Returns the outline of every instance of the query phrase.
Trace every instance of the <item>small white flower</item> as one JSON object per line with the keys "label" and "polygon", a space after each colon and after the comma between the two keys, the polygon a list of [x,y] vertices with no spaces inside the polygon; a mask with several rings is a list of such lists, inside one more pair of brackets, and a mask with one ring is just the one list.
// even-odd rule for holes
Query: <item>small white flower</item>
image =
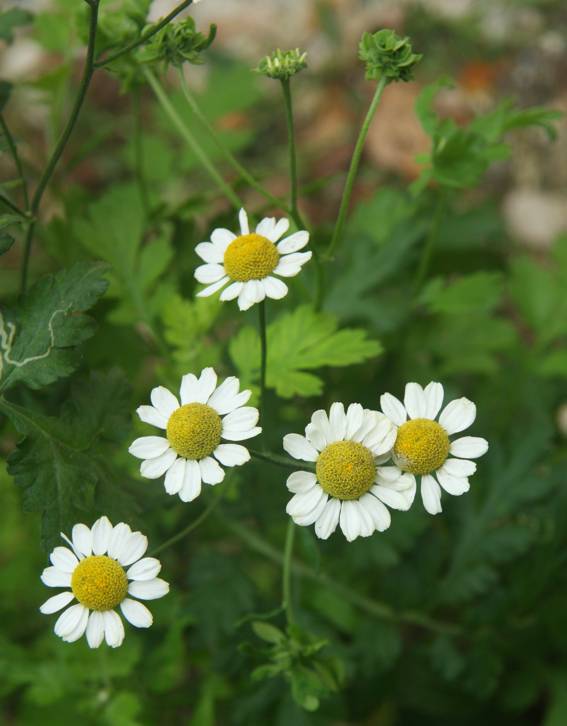
{"label": "small white flower", "polygon": [[241,465],[250,460],[250,454],[244,446],[234,443],[221,443],[222,439],[232,442],[245,440],[258,435],[262,429],[256,426],[259,416],[259,410],[245,405],[252,394],[249,390],[239,391],[240,383],[236,377],[229,377],[217,387],[217,375],[212,368],[204,368],[199,378],[190,373],[182,377],[180,389],[180,400],[165,387],[159,386],[151,391],[151,406],[140,406],[136,411],[141,420],[165,431],[165,436],[147,436],[136,439],[129,447],[129,453],[142,460],[140,471],[143,477],[155,480],[165,474],[165,491],[171,495],[178,494],[183,502],[193,501],[200,494],[202,482],[212,485],[218,484],[224,479],[225,473],[219,462],[226,468]]}
{"label": "small white flower", "polygon": [[203,242],[197,245],[196,252],[207,263],[196,268],[195,279],[208,286],[199,292],[197,296],[210,296],[230,283],[219,296],[222,301],[238,299],[238,307],[243,311],[267,298],[280,300],[288,293],[288,286],[278,277],[292,277],[298,275],[303,265],[312,258],[312,251],[300,252],[309,242],[309,232],[298,231],[279,241],[289,228],[288,219],[264,218],[257,226],[255,232],[250,232],[247,214],[243,208],[239,214],[240,232],[238,236],[226,229],[218,228],[213,231],[210,242]]}
{"label": "small white flower", "polygon": [[387,507],[403,510],[409,509],[415,495],[415,479],[402,474],[397,468],[378,466],[387,459],[396,435],[396,427],[381,413],[365,409],[358,403],[351,404],[346,412],[342,403],[332,403],[329,415],[323,410],[315,411],[305,430],[305,436],[290,433],[284,437],[283,447],[293,458],[315,463],[315,471],[297,471],[288,476],[287,487],[294,495],[285,509],[296,524],[303,526],[315,525],[315,534],[322,539],[327,539],[339,524],[347,540],[351,541],[359,536],[368,537],[375,531],[384,531],[390,526],[391,518]]}
{"label": "small white flower", "polygon": [[471,460],[482,456],[488,450],[488,442],[483,438],[467,436],[452,440],[449,437],[470,427],[476,418],[476,405],[466,398],[456,399],[447,404],[436,420],[443,403],[444,393],[443,386],[437,382],[430,382],[424,389],[417,383],[411,382],[406,384],[403,403],[389,393],[382,394],[380,401],[382,410],[397,427],[397,435],[392,451],[392,458],[400,473],[404,472],[415,480],[415,476],[421,476],[421,494],[424,507],[431,514],[441,513],[441,487],[450,495],[461,495],[470,489],[468,477],[476,471],[476,464]]}
{"label": "small white flower", "polygon": [[[104,639],[113,648],[121,645],[125,635],[123,623],[115,608],[119,607],[125,619],[137,628],[149,628],[153,621],[152,613],[138,600],[151,600],[163,597],[169,590],[168,583],[157,577],[161,568],[160,561],[152,557],[144,557],[148,543],[147,537],[138,532],[133,532],[127,524],[120,523],[113,527],[108,518],[104,515],[89,528],[84,524],[74,524],[71,540],[61,535],[70,547],[57,546],[50,555],[51,566],[44,569],[41,578],[45,586],[66,589],[47,600],[39,609],[44,614],[51,614],[66,608],[55,623],[54,632],[66,642],[73,642],[85,635],[90,648],[98,648]],[[74,600],[78,601],[68,607]]]}

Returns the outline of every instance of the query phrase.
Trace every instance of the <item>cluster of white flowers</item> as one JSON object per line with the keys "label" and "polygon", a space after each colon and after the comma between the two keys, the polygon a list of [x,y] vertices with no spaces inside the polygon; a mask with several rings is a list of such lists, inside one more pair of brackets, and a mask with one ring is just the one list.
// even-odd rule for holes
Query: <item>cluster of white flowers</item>
{"label": "cluster of white flowers", "polygon": [[[477,437],[449,438],[472,425],[477,407],[465,397],[451,401],[442,409],[444,394],[443,385],[433,381],[424,388],[413,382],[406,385],[403,403],[388,392],[380,396],[381,411],[367,409],[358,403],[332,403],[329,412],[316,410],[305,428],[305,435],[291,433],[284,436],[283,447],[290,456],[305,463],[287,478],[287,488],[293,495],[285,509],[298,526],[314,525],[317,537],[327,539],[339,525],[348,542],[388,528],[392,520],[389,509],[408,510],[414,502],[419,476],[423,506],[431,514],[441,513],[441,490],[456,496],[469,490],[469,477],[477,470],[473,460],[487,452],[488,441]],[[223,481],[226,468],[243,465],[250,460],[250,451],[240,443],[261,434],[258,409],[247,405],[252,391],[240,389],[239,379],[231,376],[219,384],[215,370],[206,367],[198,377],[191,372],[182,377],[178,397],[161,385],[150,391],[151,405],[141,405],[136,411],[142,422],[156,427],[166,434],[138,437],[129,448],[130,453],[141,460],[140,475],[151,480],[164,476],[165,491],[189,503],[199,496],[203,484],[216,485]],[[56,547],[50,555],[52,566],[45,569],[41,578],[47,586],[66,588],[43,604],[40,611],[53,614],[76,600],[57,620],[54,633],[70,643],[85,634],[90,647],[98,647],[104,639],[112,648],[121,645],[125,632],[116,608],[136,627],[150,627],[153,615],[136,598],[148,600],[164,596],[170,587],[157,577],[161,566],[156,558],[144,557],[148,539],[122,522],[114,527],[104,516],[89,529],[85,524],[74,525],[68,547]],[[209,241],[200,243],[195,250],[206,263],[196,269],[195,279],[208,285],[199,295],[210,295],[224,287],[220,300],[237,300],[242,311],[267,298],[281,299],[289,289],[278,277],[295,277],[313,253],[300,251],[308,244],[309,234],[302,230],[282,239],[289,227],[288,220],[263,219],[251,234],[247,214],[240,210],[240,236],[225,229],[215,229]]]}

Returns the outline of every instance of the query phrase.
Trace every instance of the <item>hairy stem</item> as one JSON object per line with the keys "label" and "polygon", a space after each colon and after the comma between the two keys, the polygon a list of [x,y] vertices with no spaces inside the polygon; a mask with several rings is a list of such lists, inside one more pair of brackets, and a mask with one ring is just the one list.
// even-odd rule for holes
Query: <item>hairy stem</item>
{"label": "hairy stem", "polygon": [[[85,98],[94,70],[94,55],[98,18],[99,0],[92,0],[89,4],[90,13],[89,26],[89,33],[87,51],[81,82],[69,119],[41,177],[31,202],[30,210],[32,217],[36,217],[46,188],[52,176],[75,126]],[[25,293],[27,285],[29,263],[35,226],[35,218],[29,224],[25,240],[21,280],[21,294]]]}
{"label": "hairy stem", "polygon": [[255,458],[281,467],[286,469],[297,470],[302,470],[315,471],[314,464],[310,462],[301,461],[288,457],[265,451],[258,451],[253,449],[249,449],[251,455]]}
{"label": "hairy stem", "polygon": [[265,403],[266,387],[267,357],[267,336],[266,313],[266,303],[264,299],[258,304],[259,314],[259,329],[261,348],[260,382],[260,407],[261,411]]}
{"label": "hairy stem", "polygon": [[331,260],[343,238],[345,223],[351,197],[364,145],[368,132],[382,96],[386,83],[386,78],[383,76],[377,84],[376,90],[360,130],[355,146],[343,192],[341,203],[332,238],[327,251],[327,259]]}
{"label": "hairy stem", "polygon": [[293,624],[294,620],[292,594],[292,585],[291,581],[292,575],[292,558],[295,529],[294,521],[290,518],[288,524],[284,548],[282,576],[282,606],[285,610],[288,624]]}
{"label": "hairy stem", "polygon": [[7,145],[14,162],[18,176],[20,180],[26,213],[29,212],[30,207],[28,187],[20,157],[18,152],[17,147],[9,128],[2,114],[0,114],[0,128],[5,136]]}
{"label": "hairy stem", "polygon": [[0,202],[6,206],[12,211],[23,218],[28,218],[25,212],[19,209],[9,198],[2,194],[0,194]]}
{"label": "hairy stem", "polygon": [[152,71],[147,68],[143,68],[143,72],[155,95],[163,110],[215,183],[219,188],[237,209],[243,206],[241,201],[238,196],[230,186],[224,180],[205,153],[201,148],[191,132],[177,112],[175,108],[170,101],[164,89]]}
{"label": "hairy stem", "polygon": [[297,169],[297,160],[293,111],[293,107],[290,83],[289,79],[281,80],[281,85],[283,93],[284,99],[288,137],[290,178],[290,213],[299,229],[305,229],[305,225],[298,208],[299,187]]}

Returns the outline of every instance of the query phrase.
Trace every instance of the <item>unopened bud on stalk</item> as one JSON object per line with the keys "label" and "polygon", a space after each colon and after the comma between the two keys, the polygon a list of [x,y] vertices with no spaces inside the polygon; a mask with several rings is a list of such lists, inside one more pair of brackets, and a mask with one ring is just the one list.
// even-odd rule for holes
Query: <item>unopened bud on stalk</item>
{"label": "unopened bud on stalk", "polygon": [[421,59],[423,55],[414,53],[409,37],[401,38],[391,29],[384,29],[373,33],[364,33],[359,44],[359,58],[366,64],[366,79],[371,80],[379,80],[385,76],[387,83],[398,81],[410,81],[413,77],[413,70],[415,66]]}
{"label": "unopened bud on stalk", "polygon": [[265,57],[259,62],[258,67],[254,70],[270,78],[280,80],[289,80],[291,77],[307,67],[307,53],[303,52],[298,49],[283,51],[278,49],[271,54]]}

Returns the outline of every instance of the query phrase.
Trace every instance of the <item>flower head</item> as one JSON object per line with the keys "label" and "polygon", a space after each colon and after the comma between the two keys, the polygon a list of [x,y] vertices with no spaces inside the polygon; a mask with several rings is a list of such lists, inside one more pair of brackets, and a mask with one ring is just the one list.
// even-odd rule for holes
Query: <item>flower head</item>
{"label": "flower head", "polygon": [[[97,649],[104,639],[110,647],[119,647],[125,636],[123,622],[115,609],[119,607],[124,617],[135,627],[144,628],[150,627],[153,621],[152,613],[138,600],[151,600],[163,597],[169,590],[168,583],[157,577],[162,567],[158,559],[144,556],[148,543],[147,537],[138,532],[132,532],[128,524],[120,523],[113,527],[108,518],[104,515],[89,528],[84,523],[73,526],[71,540],[62,534],[69,547],[57,546],[49,556],[52,565],[44,569],[41,579],[48,587],[65,588],[63,592],[49,598],[39,609],[44,614],[51,614],[66,608],[55,623],[54,632],[66,642],[75,642],[85,633],[89,647]],[[74,600],[78,601],[67,608]]]}
{"label": "flower head", "polygon": [[278,49],[271,54],[262,58],[255,71],[273,79],[288,81],[294,75],[307,67],[307,53],[296,49],[284,51]]}
{"label": "flower head", "polygon": [[385,29],[372,33],[364,33],[359,44],[359,58],[366,63],[366,79],[371,80],[378,80],[385,76],[387,83],[398,80],[407,81],[413,79],[413,68],[421,60],[422,55],[413,53],[412,47],[409,38],[402,38],[390,29]]}
{"label": "flower head", "polygon": [[375,531],[383,531],[389,527],[391,519],[386,506],[406,511],[411,506],[415,493],[415,480],[405,475],[395,467],[384,467],[379,465],[389,458],[396,434],[396,427],[381,413],[365,409],[358,403],[351,404],[346,411],[342,403],[333,403],[328,416],[324,410],[315,411],[303,435],[289,434],[284,437],[283,446],[287,453],[297,459],[313,463],[316,471],[297,471],[288,476],[287,487],[294,495],[285,509],[297,525],[305,526],[315,524],[315,534],[322,539],[327,539],[339,524],[348,542],[359,536],[368,537]]}
{"label": "flower head", "polygon": [[421,496],[425,508],[431,515],[441,512],[441,488],[451,495],[461,495],[470,489],[468,477],[476,471],[476,464],[471,460],[481,456],[488,450],[488,443],[484,438],[466,436],[451,441],[450,436],[466,429],[474,422],[476,415],[476,405],[465,398],[453,400],[441,411],[444,395],[443,386],[437,382],[431,382],[423,389],[418,383],[406,383],[404,404],[388,392],[380,397],[382,411],[397,427],[396,437],[392,450],[393,461],[400,473],[405,473],[415,481],[415,476],[421,476]]}
{"label": "flower head", "polygon": [[145,63],[162,62],[166,65],[179,66],[186,62],[193,64],[203,64],[202,53],[211,46],[216,36],[217,29],[215,25],[211,25],[207,36],[196,30],[195,21],[190,15],[177,22],[170,23],[152,37],[150,41],[138,51],[138,60]]}
{"label": "flower head", "polygon": [[292,277],[298,274],[302,267],[312,256],[311,251],[299,252],[309,242],[309,232],[298,231],[280,240],[289,228],[289,221],[284,218],[276,222],[275,218],[264,218],[256,227],[255,231],[250,231],[247,214],[242,208],[239,213],[240,235],[235,234],[226,229],[215,229],[211,235],[211,241],[198,244],[195,251],[207,263],[196,268],[195,279],[208,286],[199,292],[197,296],[209,296],[228,285],[219,296],[222,301],[237,299],[240,310],[245,310],[267,298],[281,299],[288,293],[287,285],[277,277]]}
{"label": "flower head", "polygon": [[[147,436],[136,439],[129,448],[130,453],[142,460],[140,471],[143,477],[155,480],[165,474],[165,491],[171,495],[178,494],[181,500],[187,502],[194,500],[200,494],[202,482],[212,485],[219,484],[226,474],[221,466],[230,467],[245,464],[250,458],[250,454],[244,446],[232,442],[248,439],[258,435],[262,431],[257,425],[259,413],[256,408],[245,406],[251,395],[249,390],[239,391],[240,385],[238,378],[230,377],[217,386],[217,375],[212,368],[205,368],[199,378],[190,373],[182,377],[179,399],[165,387],[159,386],[151,391],[151,406],[141,406],[136,410],[140,419],[163,430],[166,436]],[[223,439],[232,443],[222,443]]]}

